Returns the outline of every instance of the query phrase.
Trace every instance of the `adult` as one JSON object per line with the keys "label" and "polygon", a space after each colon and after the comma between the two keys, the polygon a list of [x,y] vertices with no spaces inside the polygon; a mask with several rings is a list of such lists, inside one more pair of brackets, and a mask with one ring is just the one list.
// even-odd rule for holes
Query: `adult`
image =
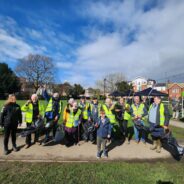
{"label": "adult", "polygon": [[8,99],[5,103],[4,107],[2,108],[0,120],[0,124],[3,128],[4,126],[4,154],[6,155],[10,153],[9,148],[8,150],[8,145],[10,134],[11,134],[12,143],[13,149],[16,153],[18,150],[16,143],[16,133],[18,125],[21,125],[22,121],[22,115],[20,106],[16,103],[16,99],[15,95],[11,94],[12,95],[9,95]]}
{"label": "adult", "polygon": [[168,108],[161,102],[161,98],[159,96],[155,96],[157,97],[154,97],[154,103],[150,106],[148,115],[148,119],[150,126],[153,143],[153,145],[149,148],[152,150],[156,150],[157,153],[160,153],[161,151],[161,142],[160,140],[163,133],[164,135],[164,130],[168,129],[169,122],[170,116]]}
{"label": "adult", "polygon": [[134,131],[135,139],[136,143],[139,143],[141,139],[141,142],[145,144],[146,143],[145,136],[145,132],[140,130],[138,127],[139,126],[144,126],[145,117],[147,114],[147,110],[144,104],[140,102],[140,98],[139,96],[135,96],[134,98],[134,102],[131,106],[130,110],[130,114],[131,114],[134,125]]}
{"label": "adult", "polygon": [[52,94],[52,96],[49,95],[45,87],[43,89],[43,96],[48,103],[47,107],[46,108],[45,113],[46,123],[50,123],[50,127],[48,129],[47,127],[45,138],[43,144],[44,146],[49,140],[49,136],[51,129],[53,133],[53,137],[54,139],[55,135],[58,125],[58,122],[62,112],[62,102],[60,98],[59,93],[56,92]]}
{"label": "adult", "polygon": [[[64,112],[64,118],[65,132],[66,146],[68,147],[74,144],[77,144],[78,140],[77,137],[79,136],[78,133],[77,128],[79,128],[80,119],[82,111],[80,110],[76,101],[72,101],[72,105],[70,102],[70,105],[65,108],[66,110]],[[68,101],[71,102],[71,100]]]}
{"label": "adult", "polygon": [[81,109],[82,113],[80,128],[80,134],[81,134],[83,139],[86,141],[88,141],[88,123],[90,116],[90,102],[89,104],[86,100],[86,97],[84,96],[82,96],[79,103],[79,108]]}
{"label": "adult", "polygon": [[[27,127],[31,127],[31,126],[35,125],[35,123],[38,119],[43,118],[44,112],[44,108],[43,106],[38,99],[38,98],[37,94],[32,94],[31,99],[26,102],[21,108],[22,111],[25,112],[25,119]],[[25,147],[26,149],[30,147],[31,145],[31,134],[30,134],[26,136],[26,145]],[[34,134],[34,143],[39,143],[39,131],[36,131]]]}

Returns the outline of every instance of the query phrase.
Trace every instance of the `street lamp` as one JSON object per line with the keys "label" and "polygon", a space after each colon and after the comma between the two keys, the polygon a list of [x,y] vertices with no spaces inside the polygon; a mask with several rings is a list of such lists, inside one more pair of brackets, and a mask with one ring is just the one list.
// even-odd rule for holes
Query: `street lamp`
{"label": "street lamp", "polygon": [[105,94],[106,82],[106,78],[104,78],[104,96],[105,98]]}

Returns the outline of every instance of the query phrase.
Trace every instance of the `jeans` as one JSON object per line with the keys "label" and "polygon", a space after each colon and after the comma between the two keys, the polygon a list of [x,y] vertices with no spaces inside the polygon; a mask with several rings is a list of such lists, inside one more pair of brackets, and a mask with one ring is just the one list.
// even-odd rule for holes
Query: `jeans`
{"label": "jeans", "polygon": [[102,147],[103,153],[106,154],[107,152],[106,148],[107,140],[106,138],[102,138],[97,136],[97,152],[100,153],[101,151],[101,145]]}
{"label": "jeans", "polygon": [[[138,130],[134,125],[134,130],[135,140],[138,141],[139,141],[140,138],[139,137],[141,133],[141,141],[144,142],[145,142],[145,132],[143,131]],[[145,122],[141,121],[141,124],[144,125],[144,123]]]}

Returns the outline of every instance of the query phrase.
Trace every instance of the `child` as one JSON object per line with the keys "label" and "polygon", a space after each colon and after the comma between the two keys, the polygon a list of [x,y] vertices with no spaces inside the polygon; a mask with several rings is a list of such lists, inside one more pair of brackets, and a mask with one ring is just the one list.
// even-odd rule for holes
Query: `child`
{"label": "child", "polygon": [[103,155],[106,159],[108,156],[106,147],[107,139],[109,139],[111,136],[111,125],[109,119],[106,117],[105,112],[102,108],[100,111],[100,116],[96,124],[97,130],[97,158],[100,158],[101,156],[101,144],[102,146],[103,151]]}

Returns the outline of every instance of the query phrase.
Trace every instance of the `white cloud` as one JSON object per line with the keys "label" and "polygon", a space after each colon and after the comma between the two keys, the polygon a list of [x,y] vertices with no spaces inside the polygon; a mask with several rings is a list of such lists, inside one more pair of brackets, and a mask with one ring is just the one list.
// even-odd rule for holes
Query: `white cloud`
{"label": "white cloud", "polygon": [[57,68],[64,69],[68,69],[72,67],[73,63],[67,62],[57,62],[56,65]]}
{"label": "white cloud", "polygon": [[34,52],[34,49],[20,38],[19,37],[15,37],[8,34],[5,30],[1,29],[0,30],[0,55],[2,56],[6,56],[11,58],[18,59],[23,57],[29,54],[30,53]]}
{"label": "white cloud", "polygon": [[[77,61],[72,73],[79,72],[84,78],[85,84],[94,84],[95,80],[101,77],[105,74],[116,72],[123,72],[130,80],[138,75],[141,75],[158,79],[164,75],[168,70],[168,74],[181,72],[181,67],[184,68],[184,56],[183,52],[184,44],[184,21],[183,23],[184,15],[184,1],[168,1],[148,11],[144,12],[142,8],[145,4],[141,4],[141,8],[136,9],[135,2],[127,0],[122,2],[118,1],[105,4],[106,3],[96,3],[90,4],[90,8],[83,13],[83,14],[91,19],[94,19],[100,25],[108,24],[110,22],[114,27],[113,32],[100,35],[98,29],[97,31],[96,40],[94,36],[94,29],[92,29],[93,40],[77,49]],[[133,41],[127,42],[128,36],[131,31],[135,33]],[[175,63],[175,71],[172,70],[174,61]],[[91,81],[89,82],[89,76],[91,77]],[[149,1],[145,1],[146,4]]]}

